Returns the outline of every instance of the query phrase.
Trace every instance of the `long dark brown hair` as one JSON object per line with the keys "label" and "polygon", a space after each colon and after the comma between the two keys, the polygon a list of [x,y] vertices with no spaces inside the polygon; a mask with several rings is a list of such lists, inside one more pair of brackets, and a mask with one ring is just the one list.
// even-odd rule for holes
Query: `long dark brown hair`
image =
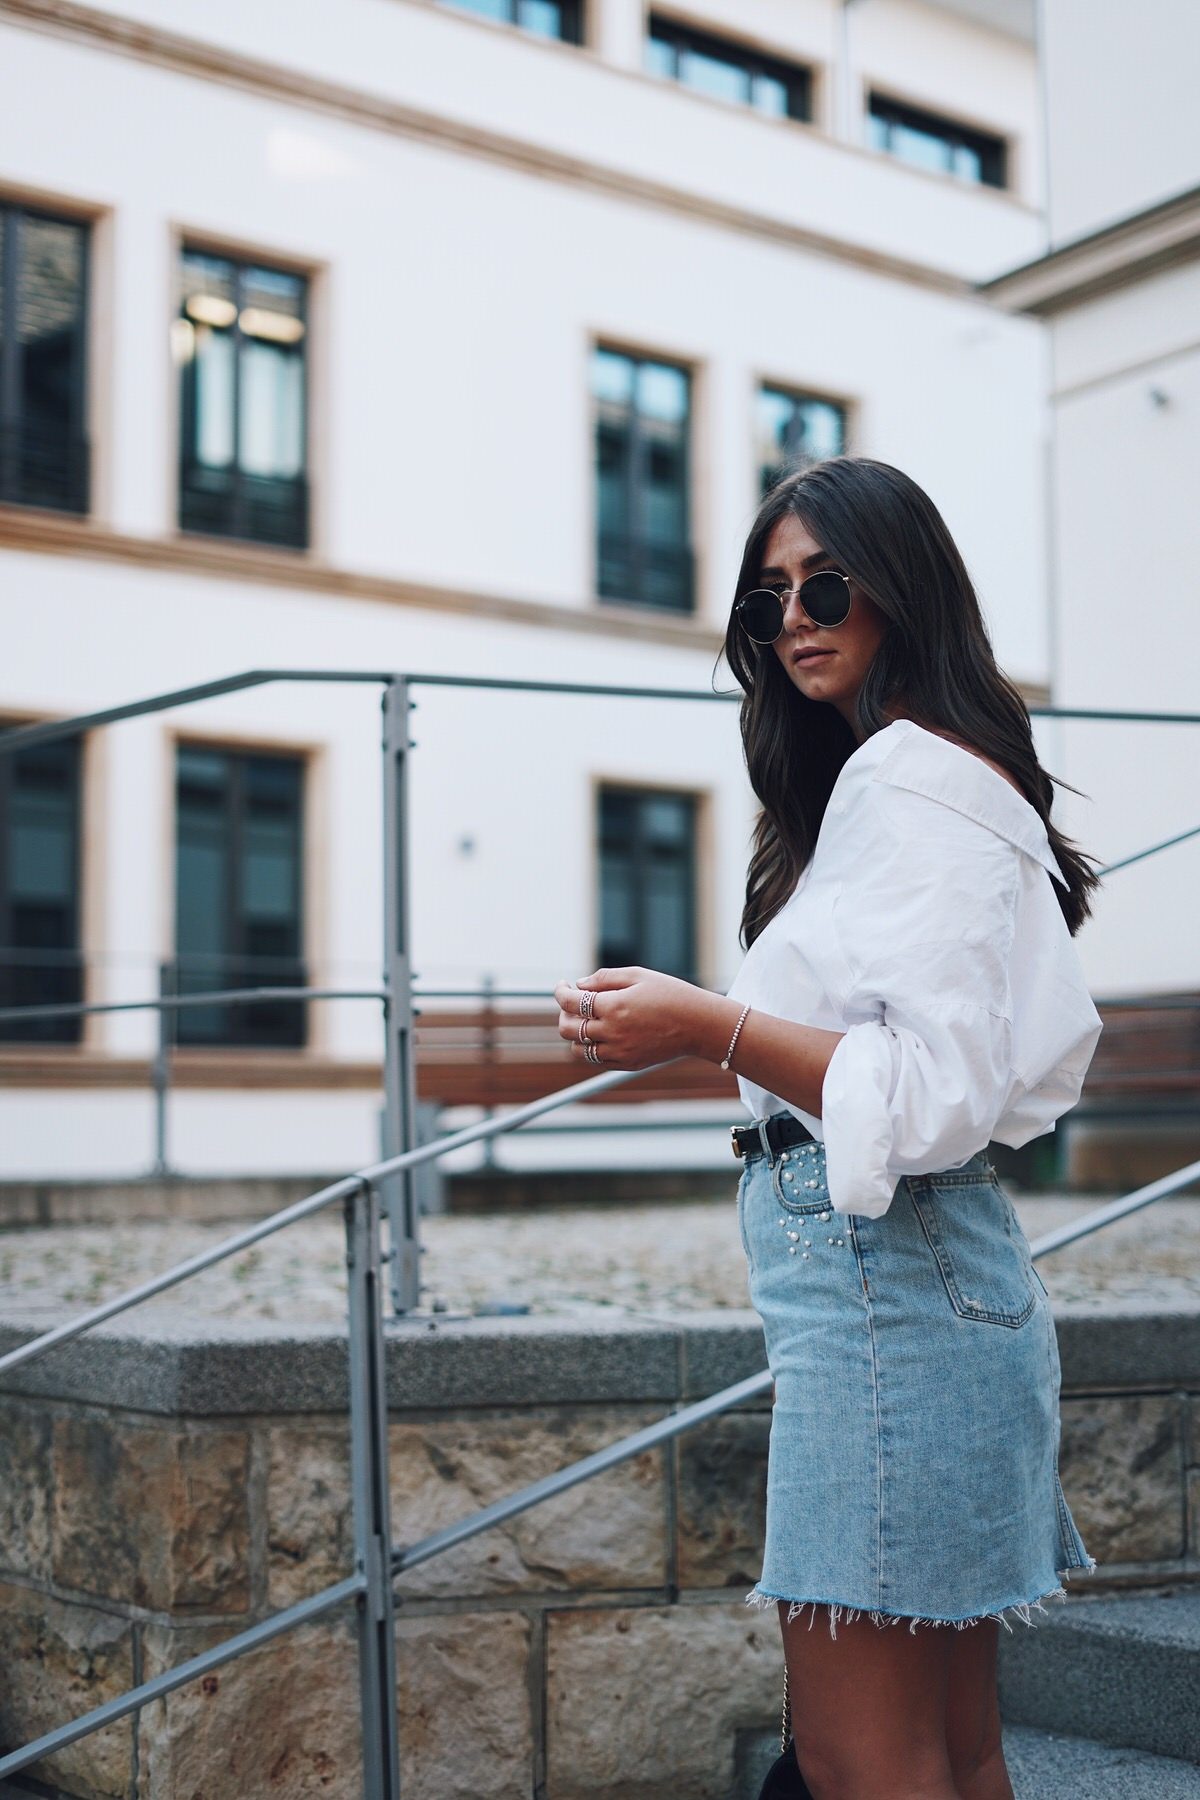
{"label": "long dark brown hair", "polygon": [[[898,468],[866,457],[843,455],[822,460],[786,477],[766,495],[750,530],[738,576],[737,596],[758,586],[767,540],[776,523],[791,513],[887,617],[887,628],[856,697],[855,716],[862,741],[892,722],[887,709],[899,701],[926,728],[946,730],[1007,768],[1041,818],[1068,887],[1052,884],[1072,936],[1090,914],[1090,894],[1101,884],[1084,855],[1049,823],[1055,785],[1079,791],[1043,770],[1035,752],[1029,712],[1018,690],[998,668],[971,578],[943,519],[925,491]],[[861,740],[834,706],[806,698],[789,679],[773,647],[757,645],[744,634],[731,608],[723,653],[742,690],[740,729],[749,779],[762,808],[756,822],[741,925],[741,944],[747,950],[789,896],[813,853],[824,810],[840,769]]]}

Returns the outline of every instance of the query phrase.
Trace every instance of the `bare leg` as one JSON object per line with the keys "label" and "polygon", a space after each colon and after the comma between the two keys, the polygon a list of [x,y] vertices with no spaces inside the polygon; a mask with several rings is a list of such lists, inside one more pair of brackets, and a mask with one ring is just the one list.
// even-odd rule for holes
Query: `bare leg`
{"label": "bare leg", "polygon": [[831,1638],[827,1608],[807,1609],[787,1624],[788,1603],[780,1602],[779,1612],[792,1699],[792,1720],[798,1763],[815,1800],[961,1800],[948,1755],[946,1713],[952,1638],[962,1635],[949,1629],[876,1625],[865,1616],[850,1622],[838,1620],[836,1639]]}
{"label": "bare leg", "polygon": [[1000,1626],[997,1620],[985,1620],[977,1625],[947,1634],[952,1638],[946,1713],[946,1744],[952,1772],[961,1800],[1015,1800],[1003,1753],[997,1687],[997,1651]]}

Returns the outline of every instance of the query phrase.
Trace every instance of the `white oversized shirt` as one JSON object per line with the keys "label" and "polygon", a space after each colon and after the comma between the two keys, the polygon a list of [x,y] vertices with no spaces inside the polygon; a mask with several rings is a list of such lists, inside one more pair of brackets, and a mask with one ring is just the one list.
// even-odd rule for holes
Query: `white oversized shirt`
{"label": "white oversized shirt", "polygon": [[823,1143],[831,1205],[840,1214],[884,1215],[900,1177],[958,1167],[993,1140],[1016,1148],[1048,1130],[1077,1100],[1102,1027],[1052,883],[1064,881],[1039,814],[1009,783],[976,755],[908,720],[898,720],[868,737],[846,760],[832,790],[812,857],[790,897],[749,948],[728,995],[776,1017],[845,1033],[827,1066],[820,1118],[738,1076],[740,1096],[752,1118],[789,1110]]}

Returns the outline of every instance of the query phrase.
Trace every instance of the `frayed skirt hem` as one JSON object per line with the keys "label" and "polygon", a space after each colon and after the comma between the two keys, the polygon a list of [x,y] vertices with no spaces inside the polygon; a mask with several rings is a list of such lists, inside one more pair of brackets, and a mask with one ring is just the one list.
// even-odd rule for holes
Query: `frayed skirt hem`
{"label": "frayed skirt hem", "polygon": [[[828,1608],[830,1635],[835,1640],[837,1621],[850,1622],[865,1614],[877,1628],[907,1623],[911,1634],[919,1626],[948,1626],[960,1630],[993,1618],[999,1620],[1011,1634],[1012,1628],[1006,1614],[1013,1613],[1027,1625],[1036,1625],[1030,1614],[1034,1609],[1046,1613],[1045,1600],[1067,1600],[1066,1588],[1060,1585],[1031,1601],[1011,1603],[996,1610],[956,1619],[890,1613],[884,1610],[851,1606],[845,1603],[819,1599],[798,1600],[786,1595],[770,1594],[757,1586],[746,1595],[744,1604],[763,1609],[783,1601],[788,1601],[787,1624],[800,1615],[806,1607],[812,1607],[811,1630],[818,1606]],[[1097,1567],[1096,1559],[1089,1557],[1086,1563],[1057,1571],[1061,1583],[1083,1568],[1088,1573]]]}

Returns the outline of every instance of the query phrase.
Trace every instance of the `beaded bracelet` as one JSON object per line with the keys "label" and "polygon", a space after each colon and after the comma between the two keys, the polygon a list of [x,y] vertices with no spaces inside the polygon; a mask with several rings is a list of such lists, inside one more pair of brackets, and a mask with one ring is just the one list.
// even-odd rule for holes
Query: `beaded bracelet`
{"label": "beaded bracelet", "polygon": [[737,1041],[745,1019],[751,1009],[748,1002],[743,1008],[737,1024],[734,1029],[725,1059],[720,1064],[721,1070],[729,1070]]}

